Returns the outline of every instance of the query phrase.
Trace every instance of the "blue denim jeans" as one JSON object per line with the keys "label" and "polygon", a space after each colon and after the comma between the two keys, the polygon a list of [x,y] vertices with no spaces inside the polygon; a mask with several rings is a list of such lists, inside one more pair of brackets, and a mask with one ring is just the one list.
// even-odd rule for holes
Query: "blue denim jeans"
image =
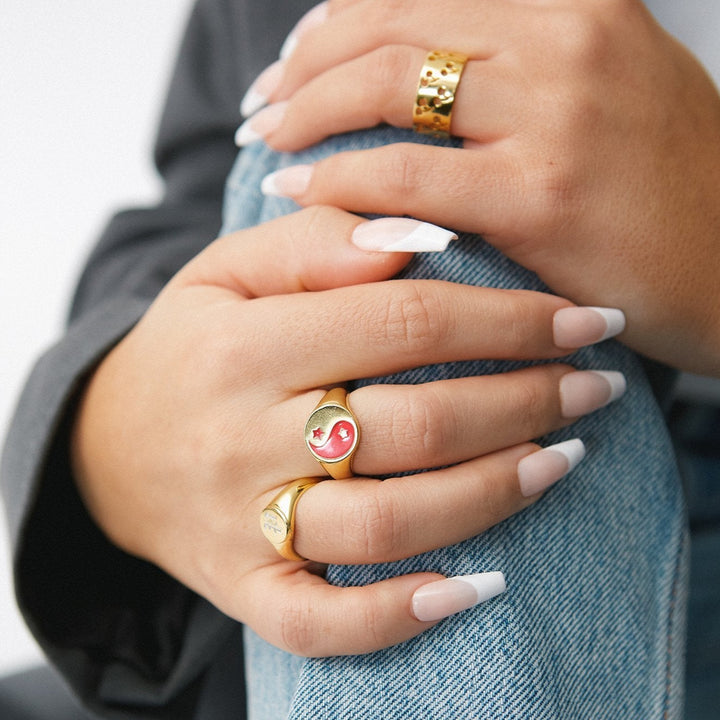
{"label": "blue denim jeans", "polygon": [[[491,601],[447,619],[420,636],[395,647],[367,655],[304,660],[278,651],[246,629],[245,639],[250,718],[336,719],[483,718],[643,719],[681,718],[688,548],[684,504],[674,455],[661,410],[643,365],[634,354],[613,340],[577,352],[569,359],[577,368],[621,370],[628,379],[628,393],[619,401],[540,441],[545,444],[576,436],[583,438],[589,454],[580,466],[531,507],[490,530],[460,544],[390,564],[329,567],[327,579],[336,585],[361,585],[407,572],[434,571],[450,576],[493,570],[505,572],[509,591]],[[224,231],[251,226],[297,208],[290,200],[262,197],[259,188],[263,175],[286,165],[311,162],[334,152],[400,141],[433,142],[409,132],[385,128],[336,137],[297,155],[278,155],[260,143],[242,152],[227,184]],[[478,285],[546,290],[537,277],[503,257],[476,235],[463,234],[443,253],[417,256],[402,276],[442,279]],[[420,368],[370,382],[418,383],[447,377],[494,373],[519,367],[521,363],[480,361]]]}

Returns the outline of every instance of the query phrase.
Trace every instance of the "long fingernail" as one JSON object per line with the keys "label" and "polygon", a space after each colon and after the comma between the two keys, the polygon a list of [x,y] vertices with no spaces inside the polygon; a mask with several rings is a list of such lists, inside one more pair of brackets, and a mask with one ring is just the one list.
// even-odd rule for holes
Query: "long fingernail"
{"label": "long fingernail", "polygon": [[452,577],[427,584],[422,586],[416,590],[412,598],[412,611],[416,619],[424,622],[437,621],[459,612],[470,608],[502,593],[507,589],[503,572],[487,572],[472,575]]}
{"label": "long fingernail", "polygon": [[310,10],[302,17],[291,31],[284,42],[280,50],[279,57],[284,60],[293,52],[301,36],[310,29],[319,25],[327,19],[328,11],[328,2],[323,2]]}
{"label": "long fingernail", "polygon": [[267,103],[269,98],[279,85],[284,72],[285,62],[278,60],[266,68],[256,79],[248,89],[240,104],[240,108],[241,114],[245,117],[249,117],[255,113]]}
{"label": "long fingernail", "polygon": [[261,183],[261,190],[265,195],[283,197],[296,197],[303,194],[308,188],[313,172],[313,165],[295,165],[274,172],[264,177]]}
{"label": "long fingernail", "polygon": [[282,122],[287,106],[287,102],[279,102],[265,108],[249,118],[239,127],[235,135],[235,142],[238,147],[244,147],[256,141],[264,139],[272,132],[279,127]]}
{"label": "long fingernail", "polygon": [[615,336],[624,330],[626,322],[624,313],[620,309],[597,307],[572,307],[559,310],[555,313],[553,320],[554,341],[557,347],[564,348],[577,348],[597,343]]}
{"label": "long fingernail", "polygon": [[561,378],[559,385],[561,413],[564,418],[576,418],[605,406],[621,397],[625,393],[627,386],[625,377],[621,372],[611,371],[577,371],[568,373]]}
{"label": "long fingernail", "polygon": [[517,470],[520,489],[523,496],[530,497],[545,490],[576,467],[585,456],[585,447],[581,439],[573,439],[547,447],[535,452],[520,460]]}
{"label": "long fingernail", "polygon": [[450,231],[432,224],[408,218],[389,217],[370,221],[358,225],[352,233],[352,242],[361,249],[368,251],[395,252],[439,252],[445,250],[451,240],[457,239],[457,235]]}

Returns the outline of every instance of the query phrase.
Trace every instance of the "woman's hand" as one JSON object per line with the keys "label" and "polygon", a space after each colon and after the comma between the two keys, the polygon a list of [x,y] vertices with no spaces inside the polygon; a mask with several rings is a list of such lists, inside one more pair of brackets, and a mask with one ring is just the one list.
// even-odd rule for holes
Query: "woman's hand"
{"label": "woman's hand", "polygon": [[384,122],[410,128],[419,72],[429,49],[453,50],[470,56],[459,86],[452,115],[452,132],[465,140],[464,149],[398,144],[374,150],[341,153],[311,167],[286,169],[265,183],[269,192],[288,195],[304,205],[324,203],[362,212],[405,214],[482,235],[507,255],[537,273],[553,290],[581,303],[623,307],[629,320],[623,340],[639,351],[687,370],[720,375],[720,98],[710,79],[689,52],[660,28],[639,0],[488,0],[477,4],[458,0],[395,2],[384,0],[330,0],[327,18],[319,11],[295,34],[291,56],[259,79],[244,105],[253,109],[268,99],[272,104],[250,119],[239,136],[242,141],[262,136],[276,149],[293,152],[328,135]]}
{"label": "woman's hand", "polygon": [[[439,617],[422,609],[422,587],[441,578],[430,573],[400,577],[362,588],[341,589],[329,586],[321,576],[323,563],[385,563],[472,537],[533,502],[579,458],[526,443],[615,398],[622,377],[551,364],[496,376],[440,381],[418,386],[371,385],[350,393],[351,405],[363,432],[353,469],[361,477],[319,483],[304,494],[297,505],[295,550],[309,562],[284,561],[260,533],[260,512],[289,481],[324,473],[304,446],[304,423],[326,388],[357,377],[380,375],[428,363],[477,358],[552,358],[607,335],[606,313],[580,307],[548,294],[478,288],[433,281],[389,280],[411,255],[363,251],[351,239],[418,233],[418,222],[408,220],[365,221],[339,210],[317,207],[220,239],[178,273],[142,319],[97,368],[85,392],[73,434],[73,459],[79,490],[94,520],[120,548],[153,562],[279,647],[304,655],[366,652],[402,641],[429,627]],[[372,475],[443,466],[453,467],[380,482]]]}

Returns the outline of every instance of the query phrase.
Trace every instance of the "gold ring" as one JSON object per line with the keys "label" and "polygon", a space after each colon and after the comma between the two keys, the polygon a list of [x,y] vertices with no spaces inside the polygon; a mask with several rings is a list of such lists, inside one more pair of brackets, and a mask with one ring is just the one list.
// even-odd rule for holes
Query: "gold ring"
{"label": "gold ring", "polygon": [[437,50],[430,52],[427,56],[420,75],[414,108],[413,121],[414,130],[422,134],[429,134],[446,138],[450,136],[451,115],[457,89],[465,64],[468,60],[467,56],[457,53]]}
{"label": "gold ring", "polygon": [[293,546],[295,530],[295,510],[298,500],[304,492],[322,480],[318,478],[300,478],[287,485],[262,511],[260,521],[262,531],[264,535],[282,557],[288,560],[301,561],[306,559],[296,553]]}
{"label": "gold ring", "polygon": [[347,403],[347,391],[339,387],[327,392],[310,415],[305,426],[305,442],[312,455],[322,466],[329,475],[335,479],[345,479],[353,476],[352,461],[360,439],[360,430],[356,419]]}

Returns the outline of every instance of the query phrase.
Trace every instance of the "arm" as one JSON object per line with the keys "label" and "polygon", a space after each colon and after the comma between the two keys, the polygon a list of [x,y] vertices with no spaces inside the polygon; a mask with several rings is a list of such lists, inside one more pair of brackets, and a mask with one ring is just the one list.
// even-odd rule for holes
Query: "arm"
{"label": "arm", "polygon": [[[194,11],[179,56],[157,141],[156,161],[165,183],[165,195],[159,207],[122,212],[112,220],[92,255],[78,287],[66,336],[39,361],[26,387],[7,440],[2,467],[2,481],[14,549],[17,592],[23,612],[40,643],[81,697],[93,705],[116,704],[131,699],[133,686],[146,717],[188,717],[199,689],[194,681],[228,632],[229,620],[163,572],[114,548],[92,522],[76,494],[67,456],[69,426],[79,392],[92,369],[137,321],[168,278],[215,237],[220,224],[223,184],[235,156],[231,137],[237,117],[237,97],[258,67],[247,67],[248,57],[264,64],[276,50],[271,41],[248,54],[249,28],[241,22],[245,3],[202,1]],[[208,645],[185,643],[191,622],[203,629]]]}

